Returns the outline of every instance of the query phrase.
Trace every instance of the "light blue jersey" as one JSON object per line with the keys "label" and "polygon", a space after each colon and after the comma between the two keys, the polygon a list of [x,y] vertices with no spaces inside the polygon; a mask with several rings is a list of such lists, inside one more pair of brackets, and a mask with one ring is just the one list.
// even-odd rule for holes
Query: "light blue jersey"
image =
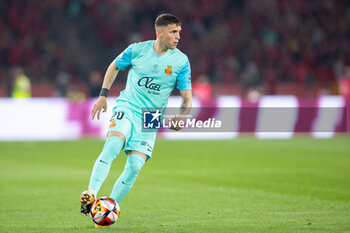
{"label": "light blue jersey", "polygon": [[189,61],[186,55],[178,49],[169,49],[163,56],[157,56],[153,49],[154,40],[132,44],[116,58],[116,65],[120,70],[124,70],[130,66],[125,90],[123,90],[117,100],[118,104],[126,104],[133,110],[141,114],[143,109],[153,110],[157,108],[163,112],[168,103],[168,99],[175,86],[180,90],[191,90],[191,71]]}

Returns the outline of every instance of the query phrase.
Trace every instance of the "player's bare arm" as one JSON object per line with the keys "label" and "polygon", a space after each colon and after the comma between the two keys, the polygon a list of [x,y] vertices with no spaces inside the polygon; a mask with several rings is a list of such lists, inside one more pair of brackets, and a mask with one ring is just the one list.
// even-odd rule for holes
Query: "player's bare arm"
{"label": "player's bare arm", "polygon": [[118,67],[116,66],[115,59],[109,66],[106,71],[102,87],[102,91],[103,90],[107,91],[107,94],[103,95],[100,94],[100,95],[94,105],[92,111],[92,118],[93,120],[97,112],[97,118],[99,121],[101,111],[102,109],[104,113],[105,112],[107,111],[107,97],[108,91],[116,78],[117,75],[119,71]]}
{"label": "player's bare arm", "polygon": [[182,90],[184,91],[180,91],[180,93],[182,97],[182,102],[180,108],[180,116],[175,117],[171,119],[172,124],[170,128],[170,129],[175,130],[177,131],[181,129],[179,122],[185,120],[187,115],[190,113],[192,105],[192,91],[190,90]]}

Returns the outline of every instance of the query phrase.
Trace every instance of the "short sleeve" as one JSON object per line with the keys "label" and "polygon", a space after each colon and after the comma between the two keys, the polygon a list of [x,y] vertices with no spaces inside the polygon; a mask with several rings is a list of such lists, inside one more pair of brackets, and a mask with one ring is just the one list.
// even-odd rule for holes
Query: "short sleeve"
{"label": "short sleeve", "polygon": [[121,70],[125,70],[127,67],[131,65],[132,55],[132,50],[133,44],[129,46],[116,58],[115,62],[117,67]]}
{"label": "short sleeve", "polygon": [[182,90],[191,90],[191,70],[189,61],[187,60],[186,64],[184,66],[179,74],[177,78],[177,89]]}

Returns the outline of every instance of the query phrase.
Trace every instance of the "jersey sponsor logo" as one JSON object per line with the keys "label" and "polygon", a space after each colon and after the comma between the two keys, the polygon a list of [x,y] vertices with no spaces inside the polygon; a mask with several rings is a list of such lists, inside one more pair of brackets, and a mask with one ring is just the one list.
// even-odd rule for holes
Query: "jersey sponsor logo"
{"label": "jersey sponsor logo", "polygon": [[169,75],[172,73],[172,66],[167,66],[166,70],[165,68],[165,72],[168,76]]}
{"label": "jersey sponsor logo", "polygon": [[138,81],[138,86],[143,87],[143,86],[148,89],[151,90],[156,91],[160,91],[161,85],[159,84],[154,83],[153,80],[155,79],[147,77],[144,77],[142,78]]}

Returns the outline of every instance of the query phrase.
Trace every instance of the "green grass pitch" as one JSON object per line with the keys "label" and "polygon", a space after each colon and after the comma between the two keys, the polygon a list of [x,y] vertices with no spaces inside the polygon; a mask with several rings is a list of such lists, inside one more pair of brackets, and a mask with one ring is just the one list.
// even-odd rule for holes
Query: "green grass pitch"
{"label": "green grass pitch", "polygon": [[[218,141],[169,141],[161,139],[157,140],[153,157],[142,170],[134,186],[121,204],[121,216],[117,223],[106,229],[94,229],[90,217],[80,214],[79,194],[87,188],[93,164],[103,145],[103,141],[89,139],[64,142],[0,142],[0,195],[1,199],[0,232],[43,232],[47,233],[58,232],[70,233],[89,232],[193,232],[284,233],[314,232],[335,233],[350,232],[350,138],[344,136],[331,139],[315,139],[308,137],[297,137],[290,140],[260,140],[248,137]],[[115,181],[123,169],[126,157],[123,152],[113,163],[110,174],[100,191],[99,196],[108,196]]]}

